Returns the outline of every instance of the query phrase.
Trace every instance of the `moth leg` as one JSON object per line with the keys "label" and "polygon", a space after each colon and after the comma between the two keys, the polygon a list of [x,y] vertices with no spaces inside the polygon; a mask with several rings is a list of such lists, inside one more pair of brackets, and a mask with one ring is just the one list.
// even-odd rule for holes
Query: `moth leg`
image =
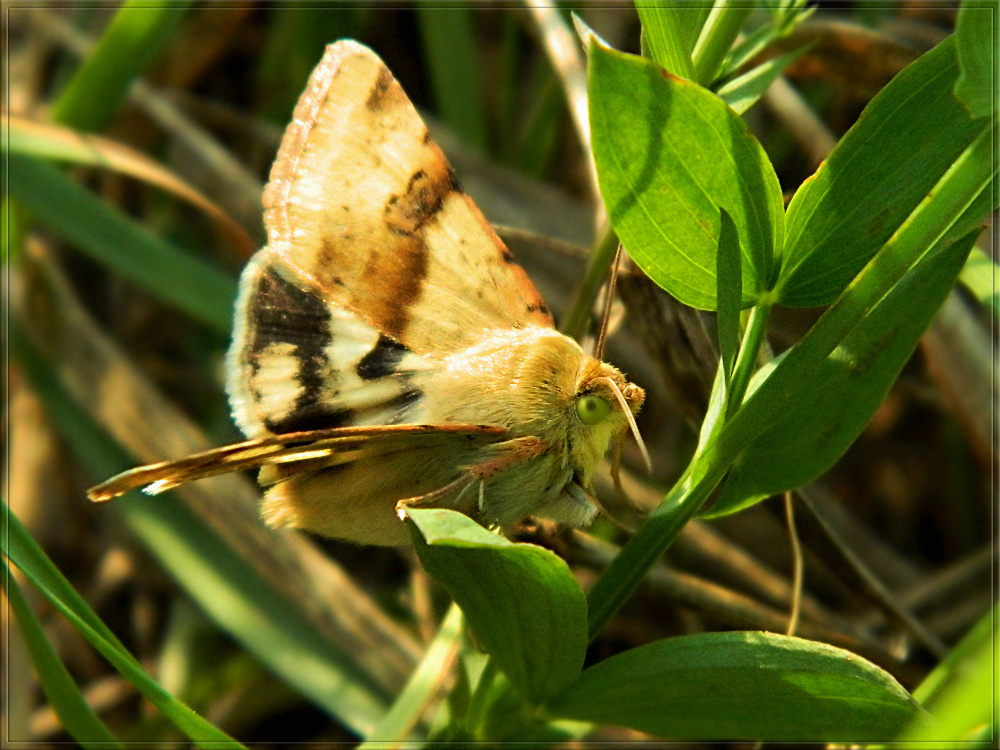
{"label": "moth leg", "polygon": [[495,445],[493,449],[503,452],[499,456],[468,467],[464,475],[434,491],[421,495],[400,499],[396,505],[397,516],[405,518],[405,508],[414,506],[431,504],[459,490],[459,494],[450,505],[457,506],[464,493],[477,479],[480,483],[479,494],[479,507],[481,511],[484,500],[484,487],[486,482],[501,472],[523,461],[542,454],[549,448],[545,442],[533,436],[512,439]]}
{"label": "moth leg", "polygon": [[396,504],[396,512],[400,519],[405,519],[405,508],[432,503],[456,490],[461,489],[455,504],[473,482],[473,477],[468,473],[430,493],[400,499]]}
{"label": "moth leg", "polygon": [[495,445],[494,448],[502,451],[502,454],[497,457],[469,467],[469,474],[475,478],[484,481],[491,479],[501,472],[526,460],[542,455],[547,451],[549,446],[540,438],[532,436],[527,436],[509,440]]}

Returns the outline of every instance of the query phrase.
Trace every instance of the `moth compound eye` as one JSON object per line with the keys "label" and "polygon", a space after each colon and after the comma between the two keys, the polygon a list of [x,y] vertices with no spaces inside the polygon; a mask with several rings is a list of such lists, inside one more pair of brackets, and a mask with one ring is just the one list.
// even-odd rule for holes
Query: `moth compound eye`
{"label": "moth compound eye", "polygon": [[585,425],[594,425],[604,420],[610,412],[611,406],[607,400],[597,395],[589,394],[578,397],[576,401],[576,411],[579,418]]}

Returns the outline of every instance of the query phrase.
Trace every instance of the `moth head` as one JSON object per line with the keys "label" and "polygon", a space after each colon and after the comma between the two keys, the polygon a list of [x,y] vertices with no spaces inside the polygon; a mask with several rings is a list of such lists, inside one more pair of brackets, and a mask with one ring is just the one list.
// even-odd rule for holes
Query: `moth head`
{"label": "moth head", "polygon": [[649,459],[635,421],[635,416],[640,410],[645,397],[643,389],[629,382],[621,372],[612,366],[591,357],[585,357],[578,372],[574,405],[577,425],[575,431],[578,437],[573,446],[574,463],[582,472],[581,479],[589,483],[589,475],[607,451],[611,441],[628,429],[633,432],[648,467]]}

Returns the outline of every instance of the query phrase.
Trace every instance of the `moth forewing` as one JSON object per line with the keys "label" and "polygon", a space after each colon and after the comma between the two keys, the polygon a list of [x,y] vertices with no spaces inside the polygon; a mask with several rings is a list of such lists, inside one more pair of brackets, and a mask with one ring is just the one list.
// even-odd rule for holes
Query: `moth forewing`
{"label": "moth forewing", "polygon": [[90,496],[100,500],[152,482],[157,490],[204,476],[255,467],[266,490],[262,512],[267,521],[365,544],[406,544],[410,537],[395,511],[413,503],[460,509],[485,525],[505,530],[532,514],[582,527],[598,512],[588,495],[594,471],[642,404],[643,393],[614,368],[585,355],[577,343],[552,329],[552,318],[535,287],[456,181],[451,168],[395,79],[374,52],[352,41],[329,45],[302,95],[281,144],[264,197],[268,244],[250,261],[241,278],[232,345],[227,360],[227,387],[236,423],[251,440],[179,461],[132,470],[93,489]]}

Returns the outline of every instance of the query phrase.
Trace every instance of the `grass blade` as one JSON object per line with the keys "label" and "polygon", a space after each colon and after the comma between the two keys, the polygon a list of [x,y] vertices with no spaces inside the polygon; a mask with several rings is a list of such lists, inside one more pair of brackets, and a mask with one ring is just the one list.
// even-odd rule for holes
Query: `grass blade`
{"label": "grass blade", "polygon": [[161,710],[179,730],[197,744],[212,742],[214,747],[244,747],[172,696],[144,672],[139,664],[106,627],[49,559],[4,503],[1,509],[3,518],[2,545],[5,556],[25,574],[53,606],[127,679],[149,700]]}
{"label": "grass blade", "polygon": [[41,221],[93,258],[139,284],[152,295],[221,332],[229,333],[236,290],[235,281],[216,268],[157,237],[75,183],[49,164],[19,154],[9,153],[9,188],[12,194]]}
{"label": "grass blade", "polygon": [[46,696],[63,726],[71,736],[85,748],[123,747],[89,706],[63,663],[54,650],[9,568],[4,562],[0,584],[7,596]]}

